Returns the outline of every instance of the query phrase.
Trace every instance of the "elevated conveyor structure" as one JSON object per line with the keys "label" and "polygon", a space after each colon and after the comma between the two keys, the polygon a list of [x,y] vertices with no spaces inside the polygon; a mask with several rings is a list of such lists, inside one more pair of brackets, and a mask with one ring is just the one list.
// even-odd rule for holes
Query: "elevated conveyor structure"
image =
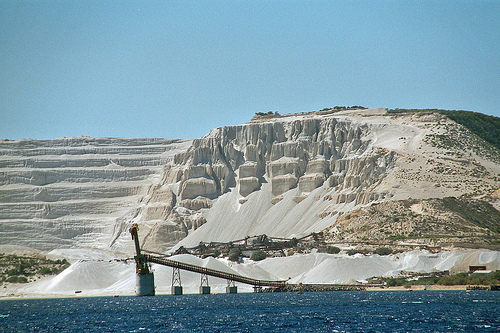
{"label": "elevated conveyor structure", "polygon": [[189,264],[161,257],[148,254],[143,254],[145,260],[150,263],[154,263],[162,265],[189,271],[207,275],[225,279],[229,281],[239,282],[257,287],[283,287],[286,285],[286,281],[272,280],[260,280],[242,276],[240,275],[225,272],[204,267]]}
{"label": "elevated conveyor structure", "polygon": [[[167,258],[168,255],[145,250],[141,250],[137,233],[138,227],[136,223],[129,229],[135,243],[136,253],[135,257],[137,278],[136,293],[138,296],[151,295],[155,295],[154,278],[153,273],[149,265],[153,263],[165,266],[171,267],[175,270],[184,270],[201,274],[202,277],[200,289],[209,287],[207,276],[211,276],[228,280],[227,293],[236,293],[236,287],[233,283],[237,282],[253,286],[256,292],[262,291],[262,287],[266,287],[275,288],[279,291],[294,291],[298,292],[309,291],[325,291],[348,290],[352,291],[359,290],[365,290],[366,286],[341,284],[290,284],[283,280],[261,280],[226,272],[172,260]],[[179,279],[179,286],[174,286],[182,288]],[[174,295],[182,294],[182,290],[178,293]],[[206,292],[201,293],[209,293],[209,288]],[[145,255],[143,252],[149,252]]]}

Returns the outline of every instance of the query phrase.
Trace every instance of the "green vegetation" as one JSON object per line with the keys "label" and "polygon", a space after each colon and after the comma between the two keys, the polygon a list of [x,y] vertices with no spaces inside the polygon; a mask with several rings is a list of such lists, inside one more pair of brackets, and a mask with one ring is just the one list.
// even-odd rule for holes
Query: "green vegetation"
{"label": "green vegetation", "polygon": [[385,281],[387,286],[402,286],[409,287],[412,285],[435,285],[433,284],[442,285],[500,285],[500,270],[499,270],[487,275],[469,275],[466,273],[460,273],[452,275],[425,277],[420,277],[416,279],[403,277],[399,278],[389,278]]}
{"label": "green vegetation", "polygon": [[52,260],[44,258],[29,256],[21,256],[0,254],[0,278],[2,282],[20,283],[24,283],[28,282],[28,277],[38,275],[46,275],[57,274],[67,268],[70,264],[66,259],[60,260]]}
{"label": "green vegetation", "polygon": [[229,250],[228,259],[235,262],[237,262],[238,261],[241,255],[241,250],[239,248],[235,247],[236,248],[231,248],[230,252]]}
{"label": "green vegetation", "polygon": [[[366,107],[355,105],[351,106],[336,106],[332,108],[324,108],[318,111],[312,111],[296,113],[286,114],[283,116],[303,115],[319,113],[333,113],[341,111],[352,110],[360,110],[367,109]],[[256,112],[254,116],[258,118],[256,119],[263,119],[261,118],[268,119],[282,117],[278,112],[268,111],[267,113],[265,112]]]}
{"label": "green vegetation", "polygon": [[[489,202],[483,199],[474,199],[467,195],[459,197],[446,197],[438,199],[428,199],[419,201],[431,211],[446,212],[446,215],[439,216],[439,214],[419,215],[409,211],[411,206],[417,202],[412,200],[398,202],[399,212],[388,212],[378,209],[370,213],[373,228],[380,232],[375,236],[388,242],[393,241],[426,239],[441,243],[453,238],[452,242],[467,242],[491,244],[500,240],[500,212]],[[389,227],[396,221],[397,217],[397,222],[411,227],[404,233]]]}
{"label": "green vegetation", "polygon": [[28,279],[26,277],[22,276],[13,276],[9,277],[5,280],[6,282],[15,283],[27,283],[28,281]]}
{"label": "green vegetation", "polygon": [[472,275],[470,276],[466,273],[461,273],[449,276],[445,276],[440,278],[437,283],[443,285],[466,285],[464,284],[473,285],[483,285],[500,284],[500,270],[495,272],[487,275]]}
{"label": "green vegetation", "polygon": [[295,247],[297,246],[299,242],[297,238],[293,237],[289,242],[288,240],[288,245],[291,247]]}
{"label": "green vegetation", "polygon": [[390,287],[399,286],[403,286],[406,281],[404,279],[394,278],[390,278],[386,281],[386,285]]}
{"label": "green vegetation", "polygon": [[359,253],[360,254],[367,255],[372,252],[367,249],[359,248],[356,249],[351,249],[346,251],[346,252],[349,256],[354,255]]}
{"label": "green vegetation", "polygon": [[45,275],[52,274],[52,269],[48,267],[42,267],[37,273],[41,275]]}
{"label": "green vegetation", "polygon": [[350,249],[345,252],[349,255],[349,256],[354,255],[360,252],[357,251],[359,250],[354,249]]}
{"label": "green vegetation", "polygon": [[433,109],[392,109],[387,111],[390,113],[420,113],[424,112],[431,113],[438,113],[444,115],[467,128],[473,133],[500,151],[500,118],[479,113],[470,111]]}
{"label": "green vegetation", "polygon": [[387,240],[404,240],[408,238],[407,236],[403,235],[389,235],[387,238]]}
{"label": "green vegetation", "polygon": [[366,107],[354,105],[355,106],[335,106],[333,109],[340,111],[345,110],[354,110],[367,109]]}
{"label": "green vegetation", "polygon": [[333,246],[328,246],[326,250],[327,253],[332,254],[337,254],[341,251],[340,248]]}
{"label": "green vegetation", "polygon": [[382,256],[391,254],[394,251],[390,248],[386,247],[380,247],[375,250],[375,253],[380,255]]}
{"label": "green vegetation", "polygon": [[258,250],[253,253],[252,254],[250,258],[251,259],[255,261],[260,261],[266,258],[267,257],[267,253],[266,252],[262,250]]}
{"label": "green vegetation", "polygon": [[500,212],[489,203],[485,201],[477,200],[465,200],[462,198],[458,199],[454,197],[447,197],[442,199],[442,204],[446,209],[451,211],[480,227],[485,228],[497,233],[500,233]]}
{"label": "green vegetation", "polygon": [[269,117],[280,116],[280,115],[277,111],[273,113],[274,112],[270,111],[266,113],[262,112],[256,112],[255,115],[261,117]]}
{"label": "green vegetation", "polygon": [[367,255],[373,252],[374,253],[381,255],[388,255],[394,252],[393,251],[391,248],[385,247],[380,247],[375,250],[376,251],[371,251],[367,249],[360,248],[354,249],[350,249],[345,252],[350,256],[353,255],[360,253],[359,254]]}
{"label": "green vegetation", "polygon": [[473,133],[500,150],[500,118],[469,111],[440,111],[440,113],[446,115],[451,119],[469,129]]}

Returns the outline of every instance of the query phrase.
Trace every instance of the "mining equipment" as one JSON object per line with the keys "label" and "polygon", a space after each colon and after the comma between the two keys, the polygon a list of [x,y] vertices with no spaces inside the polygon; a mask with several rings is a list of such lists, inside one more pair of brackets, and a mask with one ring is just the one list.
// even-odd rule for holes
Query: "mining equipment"
{"label": "mining equipment", "polygon": [[151,269],[150,265],[147,261],[145,256],[141,252],[138,235],[138,225],[134,223],[129,230],[133,239],[135,244],[136,256],[134,257],[136,264],[136,296],[154,296],[155,294],[154,275]]}

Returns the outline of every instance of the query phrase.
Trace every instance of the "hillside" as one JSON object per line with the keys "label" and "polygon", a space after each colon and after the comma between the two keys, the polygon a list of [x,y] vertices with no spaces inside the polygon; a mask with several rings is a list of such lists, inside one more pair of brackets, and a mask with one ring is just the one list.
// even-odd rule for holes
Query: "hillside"
{"label": "hillside", "polygon": [[433,109],[396,109],[394,110],[389,110],[388,113],[437,113],[442,114],[454,121],[462,125],[476,135],[497,149],[500,149],[500,118],[479,113],[468,111],[447,110]]}
{"label": "hillside", "polygon": [[[259,114],[246,124],[214,129],[202,138],[190,140],[91,138],[65,138],[53,140],[0,141],[0,251],[21,256],[40,252],[50,260],[68,259],[72,266],[53,278],[46,277],[23,286],[7,282],[0,295],[68,295],[79,289],[92,295],[134,292],[133,246],[127,228],[137,222],[143,249],[160,252],[212,242],[230,242],[250,236],[266,234],[271,237],[298,238],[312,234],[342,251],[337,254],[320,253],[312,247],[271,253],[274,257],[257,262],[246,259],[238,264],[223,258],[198,258],[185,254],[177,257],[184,261],[265,279],[288,278],[297,283],[337,283],[355,280],[364,281],[375,276],[396,276],[405,272],[466,271],[470,265],[487,265],[488,269],[500,269],[498,250],[500,238],[500,153],[496,145],[498,126],[488,127],[489,118],[474,114],[436,110],[402,110],[388,112],[384,109],[334,108],[315,112],[289,115]],[[169,285],[170,269],[156,266],[160,291],[165,292]],[[198,290],[199,276],[187,273],[187,290]],[[372,253],[378,246],[388,246],[397,253],[387,256]],[[222,291],[227,281],[210,282]],[[478,249],[465,251],[457,246]]]}
{"label": "hillside", "polygon": [[[453,207],[446,198],[457,198],[454,204],[474,198],[477,205],[468,205],[466,209],[487,208],[497,212],[498,200],[487,196],[500,187],[499,151],[467,128],[437,111],[388,113],[383,109],[343,110],[329,109],[314,113],[287,115],[266,114],[257,116],[248,124],[216,129],[202,139],[196,140],[187,152],[179,155],[167,166],[165,179],[176,186],[170,185],[184,217],[200,216],[208,222],[202,226],[185,224],[190,234],[177,245],[196,246],[201,241],[228,241],[261,234],[277,237],[301,237],[312,232],[323,232],[331,241],[354,240],[370,241],[375,232],[364,233],[354,228],[351,236],[329,235],[341,225],[348,213],[371,205],[408,200],[444,200],[442,218],[432,222],[440,227],[427,235],[420,227],[401,226],[398,230],[389,222],[386,227],[392,233],[375,237],[377,241],[405,240],[413,231],[421,242],[450,244],[459,241],[493,244],[498,242],[498,226],[500,222],[494,214],[486,226],[470,220],[470,216],[461,216],[458,222],[454,222]],[[427,220],[415,213],[415,218],[401,219],[410,224],[425,225]],[[144,234],[146,243],[159,245],[162,241]],[[203,202],[203,207],[188,207],[190,202]],[[376,227],[363,223],[364,228]]]}
{"label": "hillside", "polygon": [[500,212],[485,200],[465,198],[446,197],[448,198],[418,200],[414,199],[376,203],[369,206],[356,209],[339,217],[334,226],[325,231],[328,240],[332,242],[340,242],[344,241],[357,242],[391,243],[398,241],[415,244],[436,245],[450,245],[458,243],[483,244],[500,244]]}
{"label": "hillside", "polygon": [[214,129],[203,138],[193,140],[68,138],[53,140],[32,140],[2,141],[0,145],[0,236],[3,245],[21,245],[43,250],[73,247],[89,247],[128,252],[132,250],[127,230],[131,223],[139,223],[141,240],[146,248],[165,251],[174,246],[195,246],[201,241],[228,241],[263,234],[274,237],[302,237],[313,232],[322,233],[331,242],[371,241],[387,242],[496,244],[499,240],[498,197],[492,193],[500,187],[500,156],[495,139],[499,137],[498,119],[474,113],[436,110],[392,110],[337,107],[316,112],[286,115],[258,114],[247,124]]}

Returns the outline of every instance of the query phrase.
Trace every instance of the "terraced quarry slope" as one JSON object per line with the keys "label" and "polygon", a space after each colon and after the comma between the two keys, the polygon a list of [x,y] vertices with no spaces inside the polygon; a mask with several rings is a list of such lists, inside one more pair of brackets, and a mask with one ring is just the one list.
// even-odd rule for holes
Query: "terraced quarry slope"
{"label": "terraced quarry slope", "polygon": [[158,178],[164,165],[171,160],[174,154],[179,152],[189,145],[190,141],[158,139],[134,139],[77,137],[52,140],[21,140],[0,142],[0,245],[21,245],[43,250],[73,247],[91,247],[108,248],[116,220],[137,207],[141,198]]}

